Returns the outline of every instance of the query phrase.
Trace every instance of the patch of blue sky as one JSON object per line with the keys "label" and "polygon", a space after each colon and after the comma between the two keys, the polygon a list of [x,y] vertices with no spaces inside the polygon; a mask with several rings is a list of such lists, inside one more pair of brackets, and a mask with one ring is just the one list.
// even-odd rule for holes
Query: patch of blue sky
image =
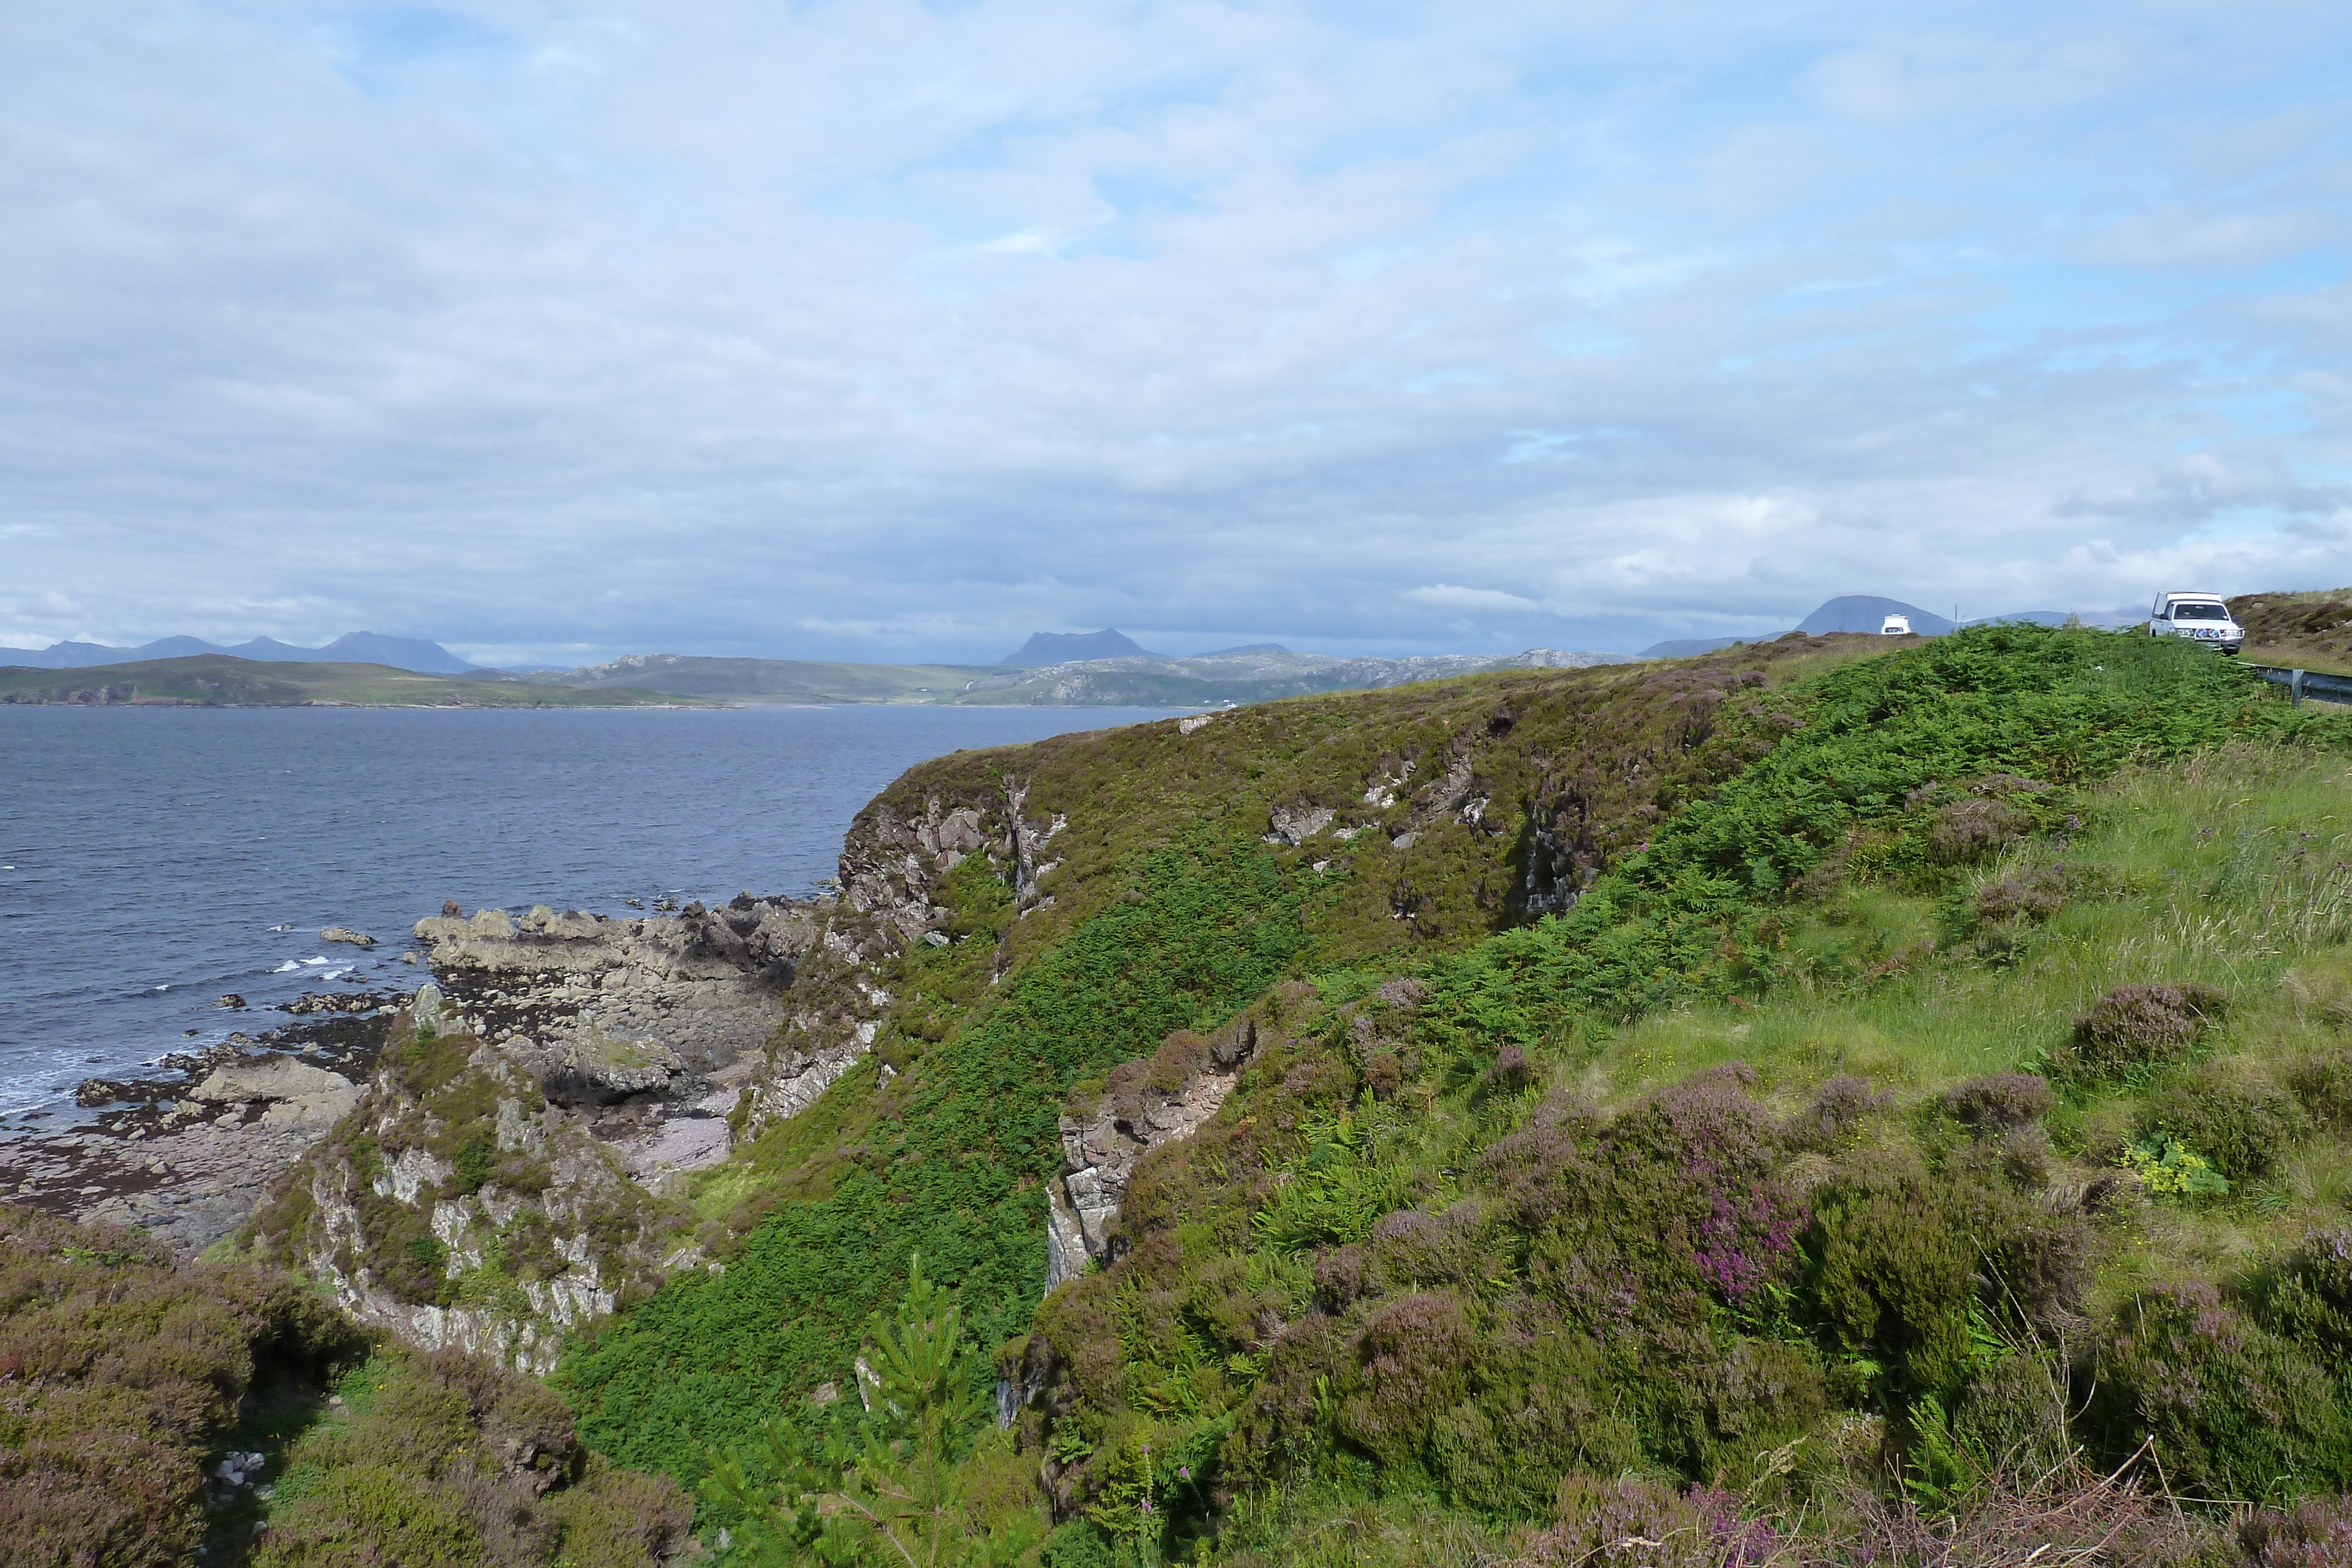
{"label": "patch of blue sky", "polygon": [[2319,428],[2305,392],[2290,386],[2252,387],[2224,394],[2200,396],[2189,400],[2189,407],[2217,415],[2228,422],[2231,434],[2240,436],[2299,434]]}
{"label": "patch of blue sky", "polygon": [[2188,533],[2188,538],[2207,541],[2242,541],[2271,539],[2297,522],[2295,516],[2284,508],[2273,506],[2241,506],[2218,509]]}
{"label": "patch of blue sky", "polygon": [[1149,168],[1097,169],[1091,177],[1094,189],[1124,220],[1150,215],[1191,214],[1202,210],[1202,183],[1180,181]]}
{"label": "patch of blue sky", "polygon": [[1633,426],[1597,425],[1576,430],[1520,429],[1506,433],[1511,440],[1499,461],[1508,465],[1552,462],[1592,462],[1596,450],[1622,447],[1644,440],[1644,433]]}
{"label": "patch of blue sky", "polygon": [[1979,267],[1973,275],[2000,287],[1998,296],[1970,314],[1979,352],[2013,351],[2052,332],[2078,333],[2124,328],[2147,328],[2189,315],[2214,302],[2247,296],[2273,296],[2316,290],[2343,281],[2347,268],[2342,256],[2316,248],[2260,267],[2210,271],[2092,263],[2044,256]]}
{"label": "patch of blue sky", "polygon": [[1464,387],[1485,387],[1501,384],[1502,378],[1494,371],[1465,369],[1456,369],[1425,373],[1409,378],[1399,383],[1401,390],[1416,396],[1428,396]]}
{"label": "patch of blue sky", "polygon": [[522,48],[518,39],[456,12],[425,6],[383,6],[352,10],[328,23],[322,30],[323,51],[333,68],[366,97],[380,99],[399,92],[408,73],[419,66],[510,68],[521,59]]}
{"label": "patch of blue sky", "polygon": [[1601,321],[1586,319],[1554,322],[1538,330],[1538,340],[1553,352],[1565,357],[1605,357],[1621,355],[1638,346],[1639,340]]}

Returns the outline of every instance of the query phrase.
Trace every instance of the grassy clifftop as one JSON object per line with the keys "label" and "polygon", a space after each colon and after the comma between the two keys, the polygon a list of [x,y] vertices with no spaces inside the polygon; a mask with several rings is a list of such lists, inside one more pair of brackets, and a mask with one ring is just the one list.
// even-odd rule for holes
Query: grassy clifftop
{"label": "grassy clifftop", "polygon": [[[2340,724],[2283,705],[2231,664],[2146,638],[2001,627],[1858,662],[1834,643],[1791,643],[1664,669],[1514,677],[1303,704],[925,764],[860,821],[869,843],[907,833],[909,897],[932,825],[996,797],[1037,842],[964,858],[925,895],[953,905],[940,945],[908,945],[877,1060],[709,1189],[772,1203],[718,1276],[678,1281],[578,1354],[566,1372],[593,1441],[688,1478],[771,1416],[812,1432],[837,1421],[867,1309],[893,1299],[913,1254],[956,1288],[1020,1408],[972,1462],[1038,1476],[997,1501],[1060,1521],[1052,1562],[1244,1552],[1290,1559],[1367,1506],[1401,1562],[1449,1541],[1559,1529],[1564,1478],[1633,1476],[1622,1510],[1705,1510],[1841,1530],[1885,1526],[1874,1509],[1995,1486],[2025,1454],[2127,1456],[2158,1430],[2197,1487],[2279,1498],[2352,1479],[2342,1396],[2315,1341],[2242,1291],[2310,1272],[2294,1248],[2333,1202],[2332,1061],[2312,1012],[2344,934],[2331,806],[2343,800]],[[1094,1104],[1121,1059],[1189,1060],[1185,1041],[1246,1012],[1259,1051],[1213,1122],[1138,1167],[1107,1267],[1044,1297],[1044,1192],[1059,1164],[1055,1114]],[[2305,1413],[2260,1431],[2180,1405],[2176,1376],[2226,1378],[2254,1405]],[[2211,1321],[2235,1361],[2192,1343]],[[2247,1058],[2234,1019],[2266,1031]]]}

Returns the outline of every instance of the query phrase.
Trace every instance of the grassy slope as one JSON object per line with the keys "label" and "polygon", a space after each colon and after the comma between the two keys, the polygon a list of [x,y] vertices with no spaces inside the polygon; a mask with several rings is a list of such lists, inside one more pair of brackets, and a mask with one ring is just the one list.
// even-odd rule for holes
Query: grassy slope
{"label": "grassy slope", "polygon": [[[1181,1548],[1220,1500],[1286,1474],[1288,1505],[1225,1511],[1225,1551],[1313,1560],[1334,1528],[1412,1561],[1423,1525],[1451,1540],[1546,1514],[1561,1469],[1711,1478],[1837,1528],[1843,1485],[1885,1486],[1890,1451],[1920,1485],[1958,1487],[2001,1442],[2080,1441],[2115,1456],[2161,1430],[2177,1473],[2213,1493],[2343,1484],[2352,1469],[2341,1392],[2264,1301],[2260,1268],[2341,1199],[2343,1147],[2275,1084],[2283,1067],[2338,1045],[2346,878],[2335,819],[2352,821],[2341,722],[2289,710],[2225,662],[2147,639],[2009,630],[1978,632],[1798,685],[1726,737],[1786,735],[1779,748],[1663,824],[1570,915],[1447,953],[1390,952],[1420,973],[1419,993],[1386,989],[1343,952],[1302,952],[1317,983],[1263,1003],[1272,1038],[1211,1131],[1145,1166],[1129,1197],[1129,1255],[1054,1296],[1018,1360],[1047,1389],[1016,1437],[1096,1545],[1060,1537],[1066,1563],[1151,1537]],[[2118,1074],[2065,1073],[2069,1018],[2109,985],[2210,982],[2229,995],[2233,1022],[2187,1053]],[[1971,1137],[1939,1107],[1959,1076],[2021,1065],[2052,1071],[2063,1095],[2047,1124]],[[2084,1198],[2148,1137],[2194,1140],[2237,1184],[2223,1200]],[[2012,1371],[2067,1380],[2042,1336],[2081,1344],[2095,1403],[2053,1437]],[[2063,889],[2047,923],[1979,915],[1975,894],[2000,884]],[[2236,1308],[2150,1288],[2217,1280],[2242,1291]],[[2180,1377],[2227,1391],[2219,1406],[2179,1404]],[[1738,1078],[1684,1078],[1737,1058]]]}
{"label": "grassy slope", "polygon": [[59,671],[0,667],[0,702],[66,704],[99,702],[156,706],[300,706],[310,704],[499,707],[517,706],[630,706],[675,700],[637,689],[572,690],[513,681],[484,681],[419,674],[375,664],[254,662],[224,655],[205,655]]}
{"label": "grassy slope", "polygon": [[2246,595],[2228,601],[2233,615],[2247,631],[2247,639],[2241,656],[2256,663],[2352,675],[2352,589]]}
{"label": "grassy slope", "polygon": [[[2291,1064],[2340,1053],[2350,789],[2340,721],[2294,718],[2220,661],[2143,641],[2036,632],[1977,634],[1793,693],[1806,728],[1673,827],[1571,915],[1428,967],[1425,1000],[1389,1006],[1343,974],[1293,1018],[1294,1045],[1257,1063],[1213,1130],[1139,1178],[1129,1197],[1130,1255],[1055,1296],[1039,1320],[1056,1396],[1024,1436],[1054,1456],[1063,1496],[1114,1536],[1199,1512],[1207,1496],[1284,1473],[1334,1500],[1253,1533],[1240,1510],[1228,1547],[1300,1556],[1366,1492],[1427,1498],[1472,1523],[1543,1517],[1561,1468],[1714,1478],[1818,1512],[1843,1466],[1884,1483],[1875,1455],[1848,1453],[1852,1419],[1880,1416],[1919,1474],[1927,1426],[1999,1425],[1998,1367],[2038,1364],[2042,1333],[2076,1335],[2085,1394],[2106,1389],[2066,1437],[2119,1458],[2148,1430],[2164,1432],[2176,1472],[2216,1496],[2345,1484],[2343,1394],[2255,1305],[2273,1263],[2310,1225],[2340,1221],[2348,1151],[2275,1086]],[[2111,985],[2203,980],[2228,993],[2232,1022],[2184,1061],[2066,1077],[2047,1132],[1974,1141],[1939,1113],[1942,1092],[1963,1076],[2063,1061],[2071,1018]],[[2238,1169],[2227,1199],[2084,1208],[2081,1197],[2165,1117]],[[1909,792],[2002,768],[2063,786],[2011,796],[2041,831],[1990,862],[1936,849],[1937,795]],[[1811,1195],[1811,1221],[1774,1254],[1774,1296],[1726,1291],[1704,1258],[1772,1196]],[[2157,1284],[2218,1281],[2246,1293],[2214,1331],[2224,1351],[2165,1343],[2153,1375],[2130,1324],[2166,1321]],[[2021,1322],[1968,1285],[2025,1255],[2096,1264],[2095,1285],[2059,1279]],[[1979,919],[1971,895],[2062,864],[2074,892],[2047,925]],[[1154,1454],[1215,1479],[1196,1495],[1153,1477]],[[2182,1415],[2178,1379],[2218,1391],[2217,1413]],[[1528,1087],[1495,1072],[1499,1042],[1524,1050]],[[1798,1472],[1783,1485],[1756,1467],[1784,1442]],[[1843,1072],[1872,1082],[1808,1107],[1816,1086]],[[1751,1085],[1685,1078],[1738,1061]],[[2321,749],[2265,749],[2286,726]],[[2238,1424],[2266,1406],[2284,1436]],[[1677,1197],[1677,1170],[1705,1168],[1706,1181]],[[1376,1091],[1383,1054],[1402,1083]],[[1410,1204],[1412,1225],[1374,1223]]]}
{"label": "grassy slope", "polygon": [[[1020,1332],[1044,1287],[1043,1190],[1055,1163],[1055,1114],[1071,1084],[1155,1047],[1173,1028],[1213,1028],[1283,977],[1311,967],[1457,949],[1514,922],[1532,839],[1520,826],[1533,808],[1569,851],[1601,863],[1758,754],[1755,741],[1717,733],[1727,701],[1879,650],[1864,639],[1797,639],[1682,666],[1507,673],[1386,691],[1307,698],[1218,716],[1188,736],[1173,721],[940,758],[908,771],[860,816],[861,833],[886,813],[917,821],[929,800],[995,796],[1008,774],[1023,781],[1031,821],[1066,820],[1041,852],[1059,863],[1040,881],[1055,902],[1019,918],[984,857],[969,859],[942,893],[959,910],[951,947],[914,946],[883,979],[896,999],[872,1063],[850,1074],[814,1111],[757,1141],[701,1186],[705,1213],[760,1223],[718,1278],[682,1278],[572,1360],[566,1372],[593,1437],[619,1456],[693,1475],[705,1441],[739,1441],[761,1412],[825,1380],[845,1385],[857,1326],[869,1309],[894,1297],[917,1249],[938,1277],[963,1287],[970,1316],[992,1338]],[[1300,846],[1263,842],[1277,806],[1334,810],[1331,827]],[[1404,776],[1390,805],[1366,801],[1367,784]],[[1462,791],[1494,810],[1465,821]],[[883,1064],[901,1075],[877,1089]]]}

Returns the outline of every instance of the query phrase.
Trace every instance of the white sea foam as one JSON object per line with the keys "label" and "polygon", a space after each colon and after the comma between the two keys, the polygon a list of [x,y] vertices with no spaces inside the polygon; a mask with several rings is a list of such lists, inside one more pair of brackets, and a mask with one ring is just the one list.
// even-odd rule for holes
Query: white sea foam
{"label": "white sea foam", "polygon": [[276,967],[272,973],[286,973],[298,970],[301,966],[291,960],[288,960]]}

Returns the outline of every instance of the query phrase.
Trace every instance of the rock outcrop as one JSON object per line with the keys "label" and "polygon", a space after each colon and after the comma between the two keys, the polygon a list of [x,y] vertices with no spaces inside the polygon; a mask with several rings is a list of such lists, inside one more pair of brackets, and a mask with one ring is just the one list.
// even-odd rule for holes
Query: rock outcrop
{"label": "rock outcrop", "polygon": [[276,1056],[218,1067],[187,1093],[190,1100],[215,1106],[264,1105],[258,1122],[264,1127],[307,1128],[321,1134],[354,1108],[361,1095],[358,1087],[345,1076],[293,1058]]}
{"label": "rock outcrop", "polygon": [[1058,1123],[1065,1157],[1063,1171],[1048,1185],[1048,1290],[1083,1272],[1088,1262],[1107,1263],[1116,1255],[1118,1220],[1136,1165],[1150,1149],[1188,1139],[1220,1109],[1257,1044],[1257,1020],[1246,1015],[1208,1039],[1179,1030],[1150,1059],[1128,1061],[1113,1071],[1097,1092],[1076,1094]]}
{"label": "rock outcrop", "polygon": [[871,980],[880,960],[924,928],[919,894],[877,915],[837,901],[739,896],[727,904],[631,919],[538,907],[518,919],[499,909],[427,917],[414,927],[436,975],[393,1025],[394,1046],[350,1115],[306,1159],[294,1188],[255,1218],[253,1244],[324,1281],[353,1314],[425,1349],[458,1344],[530,1372],[551,1370],[565,1336],[679,1269],[706,1267],[689,1211],[670,1194],[671,1179],[724,1160],[738,1135],[804,1109],[873,1049],[889,994]]}
{"label": "rock outcrop", "polygon": [[[594,1108],[652,1101],[689,1107],[721,1092],[730,1109],[745,1079],[764,1079],[766,1071],[739,1071],[786,1022],[785,996],[826,922],[821,904],[745,894],[716,911],[694,902],[677,915],[624,919],[538,905],[518,922],[498,910],[419,920],[413,932],[448,993],[443,1006],[461,1028],[490,1042],[533,1078],[544,1097],[559,1106]],[[869,1043],[850,1029],[824,1049],[786,1053],[779,1071],[785,1083],[813,1069],[838,1075]]]}

